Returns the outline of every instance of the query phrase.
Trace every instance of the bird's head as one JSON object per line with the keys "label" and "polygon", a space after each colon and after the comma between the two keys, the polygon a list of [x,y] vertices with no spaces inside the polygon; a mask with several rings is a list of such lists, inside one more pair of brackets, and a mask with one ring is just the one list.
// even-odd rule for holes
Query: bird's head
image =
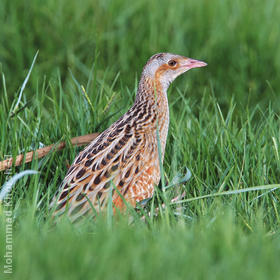
{"label": "bird's head", "polygon": [[193,68],[202,67],[208,65],[204,62],[182,56],[169,53],[160,53],[152,56],[148,61],[144,68],[143,72],[143,76],[154,81],[160,85],[163,89],[167,90],[168,86],[174,81],[176,77]]}

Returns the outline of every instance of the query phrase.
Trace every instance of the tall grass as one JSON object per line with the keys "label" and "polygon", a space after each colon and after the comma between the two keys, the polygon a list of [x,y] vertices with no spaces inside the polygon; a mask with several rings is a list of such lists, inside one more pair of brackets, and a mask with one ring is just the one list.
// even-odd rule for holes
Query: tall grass
{"label": "tall grass", "polygon": [[[47,80],[56,76],[58,68],[61,73],[62,84],[72,80],[68,67],[76,74],[79,81],[88,77],[93,61],[95,61],[95,75],[102,79],[105,73],[107,81],[111,83],[117,72],[121,72],[122,82],[132,87],[136,76],[140,74],[142,67],[149,56],[159,51],[169,51],[208,61],[208,71],[201,75],[189,74],[189,94],[201,96],[202,89],[211,82],[222,104],[226,105],[231,96],[236,96],[239,103],[247,103],[248,99],[253,105],[261,102],[265,107],[268,99],[273,100],[273,108],[279,108],[279,102],[275,95],[279,86],[280,50],[279,52],[280,34],[279,27],[280,7],[278,1],[270,0],[264,2],[260,0],[248,1],[212,0],[214,1],[200,0],[196,1],[140,0],[133,4],[127,0],[104,1],[94,0],[86,0],[81,4],[74,1],[60,0],[59,2],[52,0],[42,2],[38,0],[26,1],[17,0],[13,1],[3,0],[0,4],[0,58],[7,82],[8,92],[12,96],[23,79],[36,51],[41,50],[35,71],[37,75],[33,75],[31,81],[32,85],[27,92],[28,96],[33,96],[39,74],[41,82],[47,74]],[[185,78],[181,78],[179,84],[183,87]]]}

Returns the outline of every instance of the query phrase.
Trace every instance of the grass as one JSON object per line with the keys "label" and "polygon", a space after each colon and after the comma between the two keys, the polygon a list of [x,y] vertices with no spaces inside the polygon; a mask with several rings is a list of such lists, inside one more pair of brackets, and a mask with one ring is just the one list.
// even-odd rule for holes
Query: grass
{"label": "grass", "polygon": [[[107,224],[100,220],[93,224],[84,225],[80,227],[74,227],[67,223],[61,223],[51,230],[45,225],[38,226],[32,219],[25,218],[23,222],[19,221],[20,232],[16,231],[15,237],[14,275],[15,279],[77,279],[77,277],[88,279],[151,279],[158,277],[165,279],[223,279],[226,274],[228,279],[253,279],[278,278],[279,238],[268,236],[261,223],[255,225],[256,232],[249,235],[244,233],[241,228],[235,225],[235,219],[229,209],[215,213],[215,219],[208,216],[195,223],[177,223],[171,228],[166,228],[156,223],[150,228],[144,225],[127,226],[123,221],[114,224],[110,231]],[[261,222],[262,217],[258,216]]]}
{"label": "grass", "polygon": [[[148,211],[153,211],[160,204],[157,198],[153,199],[143,211],[133,213],[133,223],[128,216],[112,217],[110,210],[95,221],[86,220],[74,226],[64,219],[55,226],[51,223],[48,206],[55,191],[66,173],[67,167],[80,149],[69,146],[60,152],[50,154],[44,158],[0,174],[0,187],[12,176],[26,169],[37,170],[39,174],[26,176],[18,180],[12,191],[13,235],[13,275],[2,275],[5,259],[1,258],[1,278],[20,279],[147,279],[158,277],[165,279],[225,279],[225,274],[228,279],[279,279],[278,261],[280,253],[279,224],[280,200],[278,188],[265,189],[268,185],[280,183],[280,131],[279,127],[280,51],[278,47],[280,39],[279,22],[280,10],[277,1],[211,1],[154,1],[140,0],[132,6],[129,1],[84,1],[82,5],[74,1],[13,1],[3,0],[0,4],[0,56],[2,84],[0,90],[0,161],[8,155],[12,156],[79,135],[103,130],[126,111],[133,102],[141,69],[148,57],[159,51],[175,52],[208,62],[208,68],[192,70],[176,81],[169,90],[170,126],[163,169],[169,185],[177,182],[190,170],[192,174],[191,179],[166,190],[164,195],[159,187],[156,197],[167,200],[167,207],[160,211],[158,216],[147,216]],[[0,250],[2,257],[6,252],[4,204],[0,210]],[[39,53],[27,83],[19,100],[21,86],[28,73],[37,49]],[[168,203],[173,196],[186,190],[186,199],[177,205]],[[253,186],[265,186],[261,190],[238,193]],[[214,196],[224,192],[236,193],[230,195]],[[140,218],[146,214],[146,222]]]}

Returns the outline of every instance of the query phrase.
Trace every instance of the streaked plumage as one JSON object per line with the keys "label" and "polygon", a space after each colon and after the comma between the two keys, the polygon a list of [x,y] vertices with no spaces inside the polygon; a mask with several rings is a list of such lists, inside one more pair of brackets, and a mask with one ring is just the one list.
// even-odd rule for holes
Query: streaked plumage
{"label": "streaked plumage", "polygon": [[[205,66],[207,63],[168,53],[160,53],[151,57],[144,68],[134,104],[127,112],[94,140],[77,156],[68,171],[59,189],[57,196],[53,199],[52,206],[56,207],[53,215],[59,215],[66,212],[73,221],[91,210],[89,200],[98,213],[106,207],[109,189],[112,184],[116,187],[128,203],[135,207],[135,203],[153,196],[154,186],[158,184],[160,179],[159,160],[157,142],[157,127],[158,127],[162,156],[161,161],[163,161],[169,122],[169,112],[167,96],[167,88],[176,77],[192,68]],[[114,209],[118,208],[121,210],[125,208],[124,202],[113,186],[112,195]]]}

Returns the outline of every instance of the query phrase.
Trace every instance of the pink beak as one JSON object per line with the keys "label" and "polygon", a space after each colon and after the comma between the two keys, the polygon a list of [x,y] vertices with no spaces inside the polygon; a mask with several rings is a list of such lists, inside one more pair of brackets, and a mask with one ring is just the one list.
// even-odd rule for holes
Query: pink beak
{"label": "pink beak", "polygon": [[187,58],[185,63],[184,63],[180,65],[184,67],[185,66],[189,68],[189,69],[194,68],[202,67],[207,66],[207,63],[206,63],[202,61],[197,60],[189,58]]}

